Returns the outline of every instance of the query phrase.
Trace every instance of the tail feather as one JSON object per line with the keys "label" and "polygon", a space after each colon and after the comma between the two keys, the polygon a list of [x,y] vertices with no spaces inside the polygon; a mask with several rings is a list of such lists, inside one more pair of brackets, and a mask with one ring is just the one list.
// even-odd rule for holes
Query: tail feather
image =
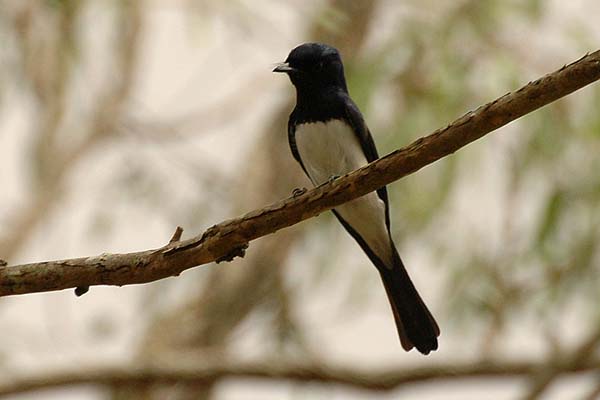
{"label": "tail feather", "polygon": [[402,347],[407,351],[411,350],[413,347],[423,354],[428,354],[438,348],[437,338],[440,333],[437,323],[419,295],[410,278],[399,256],[395,255],[395,262],[392,269],[385,267],[378,267],[394,316]]}
{"label": "tail feather", "polygon": [[416,290],[389,235],[389,242],[391,247],[393,266],[386,265],[382,260],[370,247],[360,234],[342,218],[338,211],[332,210],[344,227],[357,242],[379,271],[393,312],[402,347],[407,351],[415,348],[423,354],[428,354],[438,348],[437,338],[440,333],[438,325]]}

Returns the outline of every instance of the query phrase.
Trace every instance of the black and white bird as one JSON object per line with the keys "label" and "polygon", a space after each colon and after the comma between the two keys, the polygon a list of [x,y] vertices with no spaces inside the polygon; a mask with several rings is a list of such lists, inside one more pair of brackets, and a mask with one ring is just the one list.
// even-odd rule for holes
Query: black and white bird
{"label": "black and white bird", "polygon": [[[360,111],[349,96],[340,55],[336,48],[320,43],[307,43],[294,48],[284,62],[277,65],[273,72],[286,73],[296,89],[297,101],[288,123],[288,137],[292,154],[314,185],[319,185],[335,177],[343,175],[357,169],[378,158],[374,141]],[[388,196],[385,186],[376,191],[335,208],[333,212],[344,227],[357,242],[380,273],[394,316],[402,347],[407,351],[415,348],[425,355],[438,348],[439,327],[422,300],[408,275],[391,237]]]}

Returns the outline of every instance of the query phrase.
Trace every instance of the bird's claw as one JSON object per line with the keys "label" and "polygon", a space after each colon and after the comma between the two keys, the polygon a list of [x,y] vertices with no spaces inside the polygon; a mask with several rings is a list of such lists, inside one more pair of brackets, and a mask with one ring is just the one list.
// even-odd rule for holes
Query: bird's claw
{"label": "bird's claw", "polygon": [[307,189],[303,187],[301,188],[297,188],[293,189],[292,193],[292,197],[298,197],[302,195],[307,192]]}
{"label": "bird's claw", "polygon": [[328,183],[330,183],[334,181],[340,177],[340,175],[331,175],[328,180]]}

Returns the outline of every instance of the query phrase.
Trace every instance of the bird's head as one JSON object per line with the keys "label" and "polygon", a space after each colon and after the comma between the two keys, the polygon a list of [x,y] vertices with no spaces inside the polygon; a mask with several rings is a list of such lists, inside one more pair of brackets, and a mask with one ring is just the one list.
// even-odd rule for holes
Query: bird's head
{"label": "bird's head", "polygon": [[319,43],[305,43],[293,49],[284,62],[277,65],[273,72],[287,73],[297,90],[319,90],[333,87],[342,89],[347,92],[342,61],[338,50],[330,46]]}

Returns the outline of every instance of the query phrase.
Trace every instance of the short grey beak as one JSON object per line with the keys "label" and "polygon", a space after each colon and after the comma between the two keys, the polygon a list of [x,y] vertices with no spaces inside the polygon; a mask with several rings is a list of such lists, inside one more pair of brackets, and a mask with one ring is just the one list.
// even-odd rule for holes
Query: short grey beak
{"label": "short grey beak", "polygon": [[273,72],[274,72],[286,73],[291,72],[296,70],[288,64],[290,63],[284,62],[278,64],[277,65],[273,70]]}

